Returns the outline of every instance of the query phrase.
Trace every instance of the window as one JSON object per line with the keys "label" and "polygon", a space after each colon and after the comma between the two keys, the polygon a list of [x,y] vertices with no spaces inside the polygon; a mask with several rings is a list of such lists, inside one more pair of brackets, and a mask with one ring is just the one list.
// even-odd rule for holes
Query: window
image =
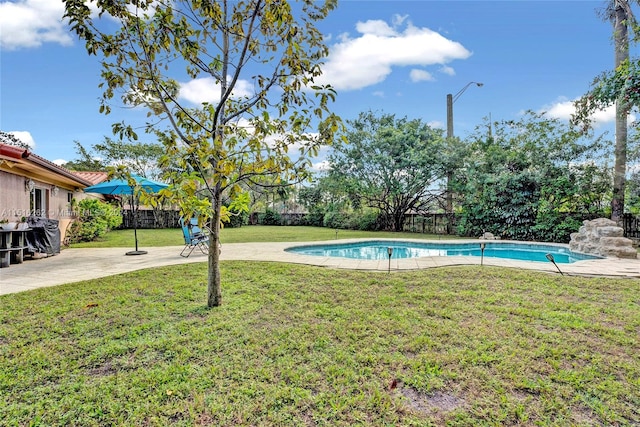
{"label": "window", "polygon": [[35,216],[48,217],[48,204],[49,190],[41,188],[36,188],[31,192],[30,208],[31,214]]}

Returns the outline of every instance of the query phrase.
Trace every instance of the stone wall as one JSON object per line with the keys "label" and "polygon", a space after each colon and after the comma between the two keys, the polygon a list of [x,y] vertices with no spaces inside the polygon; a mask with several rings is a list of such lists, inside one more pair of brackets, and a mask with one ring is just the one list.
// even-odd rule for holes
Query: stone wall
{"label": "stone wall", "polygon": [[578,233],[571,233],[570,249],[573,251],[609,257],[625,258],[630,259],[637,259],[638,255],[637,251],[632,245],[632,240],[623,237],[624,231],[622,227],[618,227],[614,221],[604,218],[600,218],[590,221],[584,221]]}

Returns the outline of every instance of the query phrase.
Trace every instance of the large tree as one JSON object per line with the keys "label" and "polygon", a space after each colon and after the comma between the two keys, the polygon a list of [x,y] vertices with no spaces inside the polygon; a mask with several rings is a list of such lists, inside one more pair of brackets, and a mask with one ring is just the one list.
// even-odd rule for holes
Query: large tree
{"label": "large tree", "polygon": [[397,118],[393,115],[383,114],[379,116],[370,111],[361,113],[357,119],[349,121],[345,135],[345,139],[348,143],[337,144],[330,158],[330,175],[342,182],[345,189],[354,197],[360,198],[363,205],[379,209],[384,228],[396,231],[402,230],[406,214],[413,210],[421,210],[430,204],[439,193],[433,188],[435,181],[442,178],[443,166],[440,156],[443,149],[444,141],[442,130],[432,128],[417,119]]}
{"label": "large tree", "polygon": [[117,166],[122,166],[131,173],[153,179],[159,178],[161,172],[159,166],[160,159],[164,153],[164,147],[158,143],[145,143],[137,141],[129,141],[115,140],[109,137],[105,137],[102,143],[94,144],[90,149],[84,146],[78,141],[74,141],[78,158],[64,163],[63,166],[73,171],[105,171]]}
{"label": "large tree", "polygon": [[135,174],[154,179],[158,179],[161,175],[160,160],[164,152],[163,144],[152,142],[128,141],[116,140],[109,137],[105,137],[103,142],[94,145],[93,148],[100,157],[108,164],[112,165],[123,166]]}
{"label": "large tree", "polygon": [[[104,90],[100,110],[107,113],[111,110],[110,102],[119,91],[121,100],[127,105],[147,108],[150,119],[144,130],[155,135],[165,146],[164,166],[171,171],[167,177],[173,184],[173,194],[179,201],[185,214],[208,218],[211,231],[208,263],[209,269],[207,302],[210,307],[221,305],[221,281],[219,265],[220,223],[228,214],[223,199],[248,200],[243,194],[244,185],[292,183],[301,179],[321,144],[330,142],[333,133],[339,129],[339,119],[327,110],[335,92],[329,87],[315,83],[328,50],[315,23],[324,18],[336,6],[336,1],[228,0],[65,0],[66,15],[78,36],[85,41],[88,53],[100,55]],[[215,92],[215,96],[191,104],[181,81],[190,81],[199,93]],[[132,123],[114,124],[114,133],[119,136],[137,138]],[[100,16],[109,15],[114,19],[101,20],[92,14],[91,4],[97,5]],[[295,156],[289,156],[289,148],[296,148]]]}
{"label": "large tree", "polygon": [[[613,24],[614,58],[614,72],[603,74],[594,81],[591,91],[576,102],[577,112],[574,120],[589,125],[589,116],[596,110],[614,104],[616,109],[615,136],[615,157],[613,187],[611,203],[611,220],[620,221],[624,213],[628,131],[627,117],[632,108],[638,104],[634,102],[634,96],[629,96],[631,81],[636,80],[629,72],[634,68],[629,66],[629,29],[636,33],[637,24],[630,4],[639,2],[628,0],[609,0],[605,8],[601,10],[601,16]],[[632,93],[637,90],[637,86],[630,92]]]}
{"label": "large tree", "polygon": [[89,149],[84,146],[78,141],[74,141],[78,158],[66,162],[61,166],[74,171],[107,171],[107,162],[106,162],[95,154]]}

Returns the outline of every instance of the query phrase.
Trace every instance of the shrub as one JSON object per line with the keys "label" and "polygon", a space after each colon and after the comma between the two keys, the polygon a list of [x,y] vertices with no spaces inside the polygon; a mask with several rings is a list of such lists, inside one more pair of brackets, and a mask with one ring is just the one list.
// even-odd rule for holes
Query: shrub
{"label": "shrub", "polygon": [[312,226],[316,226],[320,227],[323,226],[324,215],[324,211],[314,211],[316,212],[311,212],[304,216],[303,220],[302,221],[302,225]]}
{"label": "shrub", "polygon": [[266,209],[266,211],[263,216],[262,219],[261,223],[264,225],[281,225],[282,221],[282,218],[280,214],[275,211],[271,209]]}
{"label": "shrub", "polygon": [[374,231],[379,230],[379,215],[377,211],[372,210],[368,210],[356,216],[354,214],[353,228],[358,230],[367,231]]}
{"label": "shrub", "polygon": [[72,224],[67,236],[67,239],[72,243],[86,241],[92,241],[102,236],[112,229],[118,226],[122,223],[122,217],[119,209],[112,205],[108,204],[96,199],[84,199],[77,203],[77,218]]}
{"label": "shrub", "polygon": [[235,228],[239,228],[243,225],[248,225],[249,216],[248,212],[242,212],[230,211],[230,216],[228,222],[224,222],[224,227]]}
{"label": "shrub", "polygon": [[567,214],[563,214],[555,211],[538,212],[537,224],[533,227],[537,240],[544,241],[568,243],[570,240],[570,234],[578,231],[582,224],[581,220]]}
{"label": "shrub", "polygon": [[348,218],[343,212],[337,211],[327,211],[324,216],[323,223],[324,227],[338,229],[347,229],[349,224]]}

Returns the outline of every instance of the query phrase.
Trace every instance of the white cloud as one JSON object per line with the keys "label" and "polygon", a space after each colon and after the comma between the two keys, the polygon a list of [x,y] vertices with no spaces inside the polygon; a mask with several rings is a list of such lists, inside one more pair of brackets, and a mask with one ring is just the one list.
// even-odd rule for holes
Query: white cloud
{"label": "white cloud", "polygon": [[361,34],[353,39],[347,34],[340,35],[338,42],[330,47],[330,54],[323,68],[323,75],[316,79],[317,83],[330,84],[338,90],[355,90],[383,82],[392,71],[393,67],[442,65],[445,73],[451,74],[454,69],[445,65],[452,61],[467,58],[472,54],[462,44],[452,41],[429,29],[416,27],[404,17],[396,16],[393,20],[393,26],[382,20],[372,20],[357,23],[356,30]]}
{"label": "white cloud", "polygon": [[356,25],[356,30],[363,34],[369,34],[382,37],[394,37],[396,34],[394,29],[385,22],[380,20],[371,20],[364,22],[358,22]]}
{"label": "white cloud", "polygon": [[52,164],[53,163],[59,166],[62,166],[69,161],[65,160],[66,159],[54,159],[56,160],[52,160]]}
{"label": "white cloud", "polygon": [[433,81],[435,80],[431,73],[428,72],[424,70],[418,69],[412,69],[410,72],[410,77],[412,81],[412,82],[429,81]]}
{"label": "white cloud", "polygon": [[[549,117],[569,121],[575,112],[575,101],[564,98],[560,98],[555,102],[542,108],[539,112],[545,112]],[[599,110],[593,113],[591,117],[595,127],[603,126],[608,124],[615,123],[616,112],[614,104],[602,110]],[[628,123],[635,121],[635,115],[631,113],[628,117]]]}
{"label": "white cloud", "polygon": [[[74,37],[66,21],[63,17],[64,11],[64,4],[62,0],[1,0],[0,8],[0,49],[13,50],[25,48],[35,48],[47,43],[55,43],[65,46],[72,45]],[[88,4],[93,17],[98,16],[98,8],[95,0],[91,0]],[[160,2],[155,1],[149,4],[145,15],[152,15]],[[127,9],[133,13],[141,11],[132,5],[127,5]],[[109,19],[115,19],[109,15],[105,14]]]}
{"label": "white cloud", "polygon": [[431,121],[427,123],[428,126],[434,129],[443,129],[445,128],[445,124],[443,122],[435,120],[436,121]]}
{"label": "white cloud", "polygon": [[[204,102],[215,103],[219,102],[220,98],[220,85],[211,77],[198,78],[188,82],[180,84],[180,88],[179,97],[194,104],[200,104]],[[253,95],[253,85],[248,81],[239,79],[232,94],[233,98],[249,97]]]}
{"label": "white cloud", "polygon": [[565,99],[559,99],[554,103],[546,106],[542,108],[539,112],[546,112],[547,115],[551,117],[566,120],[570,120],[571,116],[575,111],[575,108],[572,101],[569,101]]}
{"label": "white cloud", "polygon": [[372,94],[377,97],[384,98],[385,98],[385,94],[384,91],[374,91]]}
{"label": "white cloud", "polygon": [[456,74],[454,69],[452,67],[444,65],[444,66],[441,67],[439,71],[450,76],[454,76]]}
{"label": "white cloud", "polygon": [[395,14],[392,19],[392,23],[394,27],[396,27],[401,26],[404,22],[408,20],[409,16],[410,15],[403,15]]}
{"label": "white cloud", "polygon": [[37,47],[45,43],[57,43],[63,45],[71,45],[73,40],[70,32],[63,20],[64,6],[61,0],[19,0],[9,2],[3,1],[0,6],[0,49],[12,50]]}
{"label": "white cloud", "polygon": [[330,169],[330,165],[329,161],[326,160],[312,164],[312,170],[320,172],[327,171]]}
{"label": "white cloud", "polygon": [[14,136],[29,147],[29,148],[33,150],[35,148],[36,144],[32,136],[29,131],[10,131],[6,133],[8,133]]}

